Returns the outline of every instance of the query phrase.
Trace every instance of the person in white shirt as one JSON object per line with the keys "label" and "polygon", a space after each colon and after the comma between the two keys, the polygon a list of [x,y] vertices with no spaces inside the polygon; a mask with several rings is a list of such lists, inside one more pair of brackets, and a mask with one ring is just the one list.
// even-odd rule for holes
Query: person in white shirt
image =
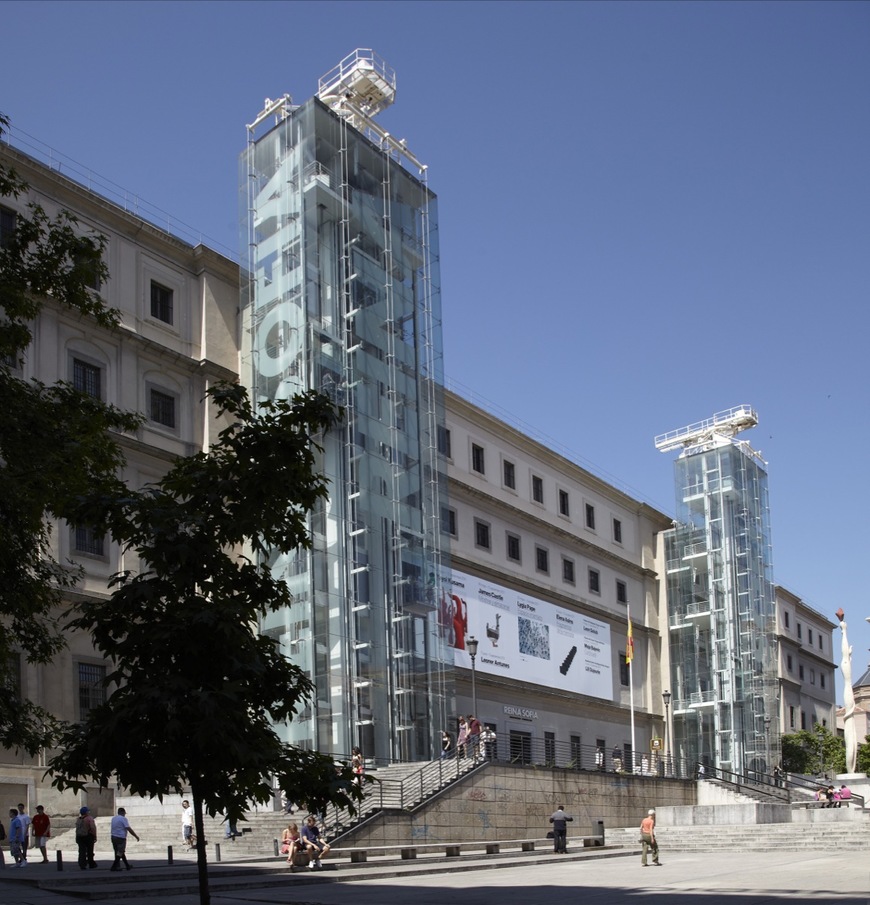
{"label": "person in white shirt", "polygon": [[115,859],[110,871],[119,871],[122,860],[127,871],[131,869],[126,856],[126,850],[127,834],[131,835],[139,842],[140,838],[132,828],[127,818],[125,809],[121,807],[111,821],[110,833]]}
{"label": "person in white shirt", "polygon": [[193,810],[188,800],[182,800],[183,813],[182,814],[182,833],[184,845],[191,848],[193,844]]}
{"label": "person in white shirt", "polygon": [[32,821],[30,816],[26,813],[26,809],[24,803],[19,803],[17,807],[24,833],[23,848],[23,857],[26,862],[27,856],[27,852],[31,830],[31,825]]}

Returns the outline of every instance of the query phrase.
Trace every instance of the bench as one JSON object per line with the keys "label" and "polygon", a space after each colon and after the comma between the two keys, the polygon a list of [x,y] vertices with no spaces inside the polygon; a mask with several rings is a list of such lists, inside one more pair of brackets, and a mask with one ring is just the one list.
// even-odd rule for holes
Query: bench
{"label": "bench", "polygon": [[853,803],[853,799],[845,799],[838,802],[830,803],[826,800],[815,800],[792,802],[792,808],[837,808],[838,806],[847,808]]}
{"label": "bench", "polygon": [[[480,842],[446,843],[428,843],[367,846],[339,849],[333,849],[331,854],[337,857],[349,856],[351,863],[367,863],[369,856],[396,854],[404,861],[417,859],[418,854],[438,855],[442,853],[445,858],[459,858],[464,853],[478,852],[488,855],[500,854],[504,848],[516,848],[525,853],[534,852],[537,844],[551,844],[553,840],[545,839],[534,840],[527,839]],[[572,836],[569,841],[584,847],[603,845],[603,837],[599,835],[592,836]]]}

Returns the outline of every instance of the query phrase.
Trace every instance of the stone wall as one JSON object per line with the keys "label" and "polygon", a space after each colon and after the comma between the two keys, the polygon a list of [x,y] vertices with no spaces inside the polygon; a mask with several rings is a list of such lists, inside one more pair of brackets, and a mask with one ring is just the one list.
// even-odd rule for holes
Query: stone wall
{"label": "stone wall", "polygon": [[596,821],[603,820],[605,828],[638,825],[650,807],[690,805],[695,803],[696,783],[652,777],[491,764],[487,769],[465,778],[411,814],[399,813],[388,814],[369,825],[361,828],[341,842],[343,846],[392,845],[413,842],[420,844],[492,840],[542,839],[550,829],[549,817],[560,804],[574,819],[569,826],[569,837],[594,834]]}

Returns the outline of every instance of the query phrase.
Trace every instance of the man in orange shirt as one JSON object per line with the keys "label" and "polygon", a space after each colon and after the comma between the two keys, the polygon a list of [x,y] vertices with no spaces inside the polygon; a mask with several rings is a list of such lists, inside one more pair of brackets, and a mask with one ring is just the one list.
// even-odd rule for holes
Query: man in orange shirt
{"label": "man in orange shirt", "polygon": [[648,850],[652,853],[653,859],[652,863],[656,866],[660,866],[659,857],[659,851],[655,836],[655,809],[650,809],[647,816],[643,819],[640,828],[642,847],[642,866],[648,866],[647,860]]}

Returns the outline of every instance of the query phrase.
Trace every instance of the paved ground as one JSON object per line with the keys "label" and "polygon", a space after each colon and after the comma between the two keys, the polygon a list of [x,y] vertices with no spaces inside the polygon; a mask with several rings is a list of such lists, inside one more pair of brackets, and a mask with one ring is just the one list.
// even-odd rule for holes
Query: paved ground
{"label": "paved ground", "polygon": [[[639,905],[641,899],[674,905],[783,905],[787,901],[826,903],[833,905],[870,905],[870,863],[865,856],[796,853],[678,854],[668,858],[662,851],[663,866],[642,868],[638,856],[572,861],[539,858],[521,867],[482,869],[457,868],[448,873],[399,877],[378,876],[377,868],[366,870],[370,879],[352,881],[339,879],[343,872],[322,873],[322,882],[300,882],[300,875],[287,875],[285,886],[212,893],[212,905],[260,905],[266,903],[293,905],[506,905],[553,905],[560,902],[590,905]],[[17,881],[23,871],[8,868],[0,877],[0,905],[81,905],[81,900],[41,890]],[[102,899],[102,905],[198,905],[198,896],[188,894],[141,898]],[[52,870],[48,865],[28,865],[27,871]],[[96,887],[102,880],[96,871],[88,876]],[[140,864],[141,875],[150,868]]]}

